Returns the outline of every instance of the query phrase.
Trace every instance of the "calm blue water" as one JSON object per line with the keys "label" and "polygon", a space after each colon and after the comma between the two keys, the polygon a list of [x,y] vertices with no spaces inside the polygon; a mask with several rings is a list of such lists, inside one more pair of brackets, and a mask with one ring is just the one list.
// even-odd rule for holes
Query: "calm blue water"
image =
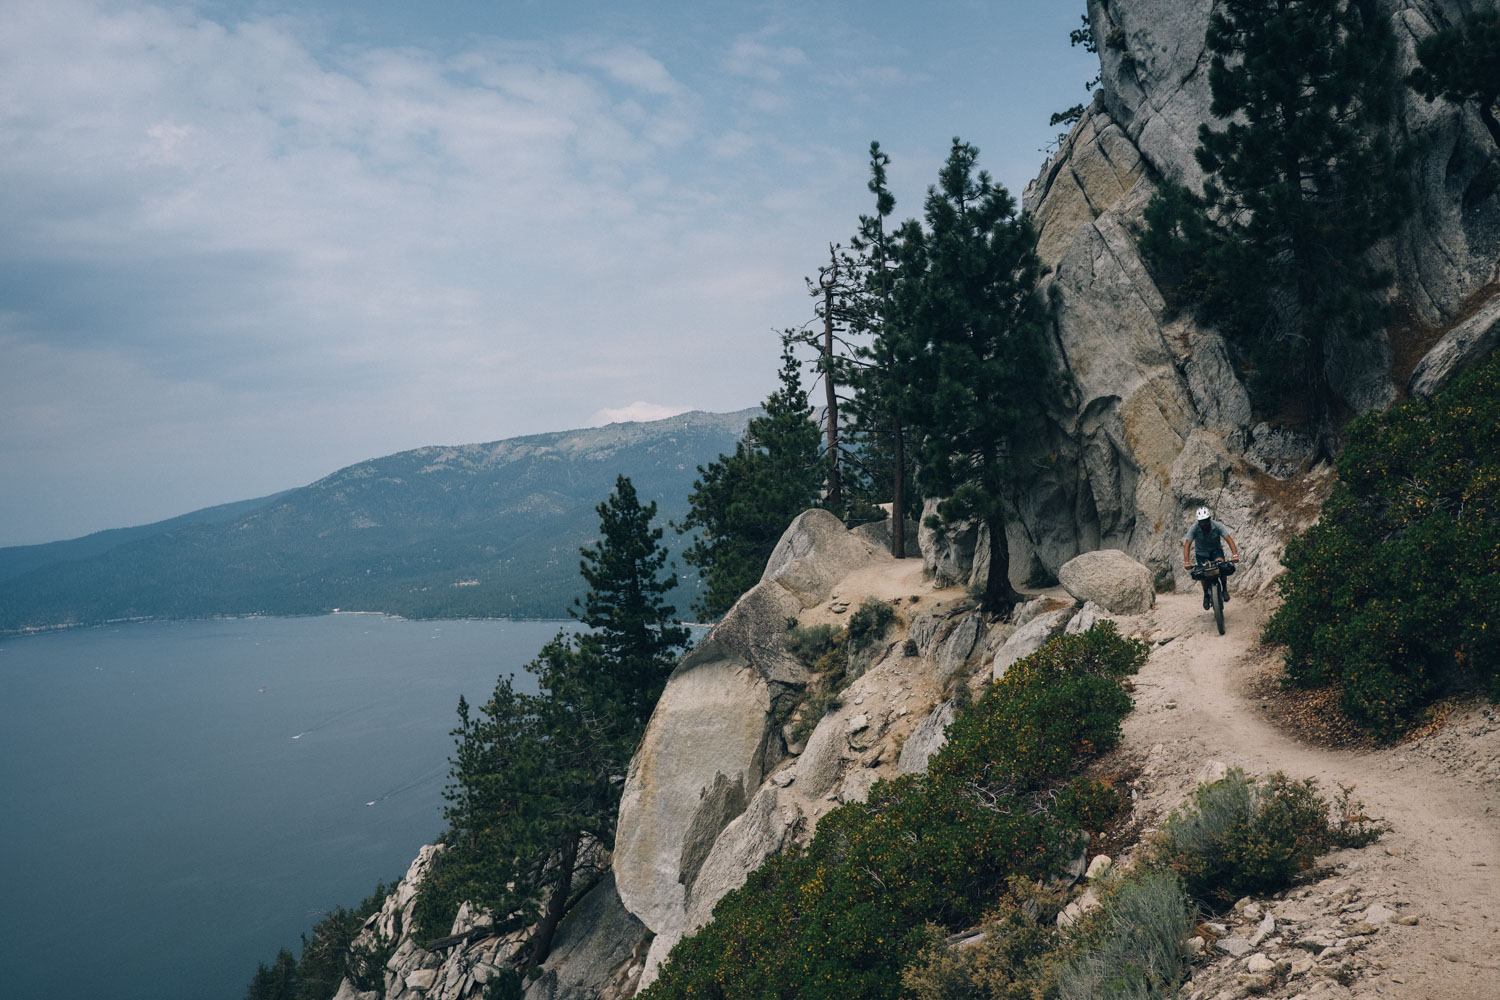
{"label": "calm blue water", "polygon": [[0,641],[0,995],[12,1000],[240,1000],[258,961],[271,962],[280,946],[299,953],[299,938],[333,905],[355,905],[382,881],[399,879],[421,844],[432,842],[442,828],[442,795],[458,696],[485,701],[499,674],[519,671],[561,626],[555,622],[412,622],[367,615],[141,624]]}

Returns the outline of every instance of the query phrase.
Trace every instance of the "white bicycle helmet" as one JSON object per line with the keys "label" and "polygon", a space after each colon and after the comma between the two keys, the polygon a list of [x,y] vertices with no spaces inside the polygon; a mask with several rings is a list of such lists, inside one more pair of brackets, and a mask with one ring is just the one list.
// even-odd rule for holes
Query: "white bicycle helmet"
{"label": "white bicycle helmet", "polygon": [[1205,506],[1201,506],[1196,509],[1195,516],[1197,520],[1201,521],[1210,520],[1212,516],[1210,509]]}

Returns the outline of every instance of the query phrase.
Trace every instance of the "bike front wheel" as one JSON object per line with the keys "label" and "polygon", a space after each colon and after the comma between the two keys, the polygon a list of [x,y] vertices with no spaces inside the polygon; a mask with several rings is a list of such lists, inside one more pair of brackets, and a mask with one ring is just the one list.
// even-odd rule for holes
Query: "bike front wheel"
{"label": "bike front wheel", "polygon": [[1211,588],[1211,595],[1212,605],[1216,626],[1219,634],[1224,635],[1225,628],[1222,589],[1218,584]]}

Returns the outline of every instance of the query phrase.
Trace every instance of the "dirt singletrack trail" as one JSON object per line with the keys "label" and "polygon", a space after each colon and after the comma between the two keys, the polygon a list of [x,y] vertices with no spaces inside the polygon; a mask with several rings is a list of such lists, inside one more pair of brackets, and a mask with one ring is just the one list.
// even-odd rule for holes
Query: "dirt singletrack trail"
{"label": "dirt singletrack trail", "polygon": [[1226,606],[1226,635],[1220,636],[1196,592],[1160,595],[1156,607],[1144,615],[1119,619],[1121,630],[1153,641],[1152,655],[1136,679],[1136,709],[1124,722],[1124,747],[1142,763],[1149,816],[1156,822],[1192,791],[1207,761],[1219,761],[1253,775],[1281,771],[1294,779],[1312,777],[1329,798],[1342,786],[1352,786],[1366,813],[1389,827],[1389,832],[1368,848],[1338,852],[1324,860],[1338,869],[1327,884],[1366,900],[1384,900],[1417,923],[1382,927],[1361,953],[1370,964],[1370,974],[1344,986],[1311,977],[1283,985],[1276,996],[1410,997],[1414,1000],[1500,1000],[1500,787],[1495,760],[1500,759],[1500,716],[1480,715],[1477,709],[1449,723],[1446,747],[1461,736],[1467,756],[1456,765],[1417,743],[1369,751],[1331,750],[1302,743],[1269,723],[1260,699],[1249,693],[1250,679],[1264,672],[1275,653],[1259,645],[1259,634],[1269,607],[1263,599],[1239,596]]}

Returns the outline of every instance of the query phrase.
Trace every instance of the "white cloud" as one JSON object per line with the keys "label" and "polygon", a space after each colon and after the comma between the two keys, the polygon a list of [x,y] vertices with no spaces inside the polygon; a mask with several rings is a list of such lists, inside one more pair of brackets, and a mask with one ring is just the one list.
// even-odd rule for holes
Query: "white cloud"
{"label": "white cloud", "polygon": [[692,407],[670,406],[641,401],[637,401],[621,408],[598,410],[588,418],[588,426],[601,426],[613,423],[654,421],[668,418],[689,411]]}
{"label": "white cloud", "polygon": [[645,93],[663,96],[674,96],[682,93],[682,87],[674,80],[664,64],[640,49],[630,46],[615,46],[584,56],[584,63],[604,70],[612,79]]}
{"label": "white cloud", "polygon": [[767,44],[761,40],[768,32],[757,35],[737,38],[732,45],[723,62],[724,69],[729,73],[771,84],[779,82],[787,70],[805,66],[808,62],[806,54],[802,49],[795,46],[780,46]]}
{"label": "white cloud", "polygon": [[[776,17],[770,8],[745,7],[730,30],[719,13],[687,18],[622,8],[609,21],[629,28],[614,38],[563,33],[565,18],[539,13],[533,42],[435,29],[431,48],[374,44],[339,32],[335,19],[228,15],[269,5],[182,0],[7,0],[0,4],[0,325],[0,463],[10,495],[0,525],[12,541],[39,541],[24,514],[88,478],[100,454],[126,456],[106,469],[115,493],[160,494],[161,517],[187,509],[185,482],[209,469],[168,468],[180,454],[251,456],[279,488],[306,480],[303,458],[354,460],[419,444],[476,441],[578,425],[603,400],[668,399],[705,410],[753,406],[774,384],[776,332],[809,316],[801,277],[816,269],[828,240],[845,237],[866,205],[864,149],[873,134],[898,158],[894,170],[921,170],[900,211],[914,210],[931,170],[842,96],[811,88],[813,75],[874,88],[900,81],[901,55],[825,20],[794,35],[784,23],[735,36],[747,17]],[[648,413],[622,406],[592,419],[640,418]]]}

